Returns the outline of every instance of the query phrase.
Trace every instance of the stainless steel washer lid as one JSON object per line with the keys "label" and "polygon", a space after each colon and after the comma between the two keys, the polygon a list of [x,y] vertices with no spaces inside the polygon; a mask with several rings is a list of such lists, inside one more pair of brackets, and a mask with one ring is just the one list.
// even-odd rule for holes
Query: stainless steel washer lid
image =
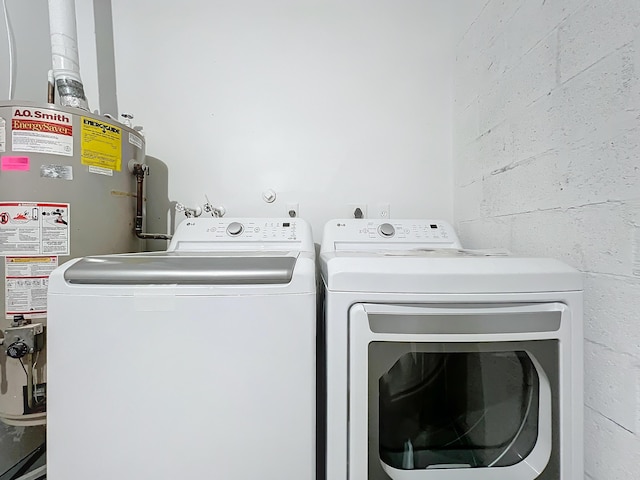
{"label": "stainless steel washer lid", "polygon": [[245,256],[220,256],[196,254],[192,255],[179,255],[163,253],[157,253],[152,255],[146,254],[95,256],[83,258],[68,268],[64,273],[64,280],[71,284],[96,285],[245,285],[286,284],[291,282],[297,259],[297,254],[267,256],[263,255]]}

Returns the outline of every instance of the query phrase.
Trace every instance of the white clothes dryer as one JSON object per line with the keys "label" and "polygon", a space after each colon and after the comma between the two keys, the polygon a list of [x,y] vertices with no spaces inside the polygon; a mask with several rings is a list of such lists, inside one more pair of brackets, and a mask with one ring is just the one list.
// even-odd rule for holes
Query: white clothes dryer
{"label": "white clothes dryer", "polygon": [[583,480],[583,381],[582,282],[580,273],[559,261],[462,250],[453,228],[444,221],[390,220],[331,220],[325,227],[320,256],[321,271],[324,284],[324,336],[326,405],[325,476],[329,480]]}
{"label": "white clothes dryer", "polygon": [[50,277],[49,289],[48,476],[50,480],[115,480],[220,478],[227,480],[284,479],[315,480],[315,386],[316,298],[315,251],[310,227],[301,219],[251,219],[197,218],[182,221],[166,252],[88,257],[63,264]]}

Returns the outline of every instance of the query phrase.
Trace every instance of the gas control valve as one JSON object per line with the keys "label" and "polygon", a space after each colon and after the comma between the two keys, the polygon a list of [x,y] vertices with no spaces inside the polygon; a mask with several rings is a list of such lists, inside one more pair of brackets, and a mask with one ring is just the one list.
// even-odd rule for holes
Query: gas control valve
{"label": "gas control valve", "polygon": [[4,344],[7,345],[6,349],[6,353],[10,358],[19,359],[29,354],[42,350],[44,341],[44,326],[40,323],[35,324],[26,324],[14,327],[7,328],[4,332]]}

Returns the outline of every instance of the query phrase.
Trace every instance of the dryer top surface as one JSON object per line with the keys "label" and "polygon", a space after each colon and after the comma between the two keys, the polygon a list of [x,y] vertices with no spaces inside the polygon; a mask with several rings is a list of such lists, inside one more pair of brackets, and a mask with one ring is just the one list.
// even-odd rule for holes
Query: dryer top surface
{"label": "dryer top surface", "polygon": [[344,252],[323,253],[320,257],[322,275],[328,291],[408,293],[516,293],[578,291],[582,290],[582,278],[578,271],[555,259],[543,258],[528,258],[500,255],[467,255],[452,251],[447,254],[430,255],[426,252],[408,252],[405,256],[391,252],[355,252],[351,254]]}
{"label": "dryer top surface", "polygon": [[347,219],[329,221],[325,227],[320,257],[320,265],[324,282],[328,290],[338,292],[439,293],[520,293],[577,291],[582,290],[582,279],[579,272],[558,260],[546,258],[526,258],[511,256],[507,251],[463,249],[453,227],[445,221],[401,219],[396,220]]}

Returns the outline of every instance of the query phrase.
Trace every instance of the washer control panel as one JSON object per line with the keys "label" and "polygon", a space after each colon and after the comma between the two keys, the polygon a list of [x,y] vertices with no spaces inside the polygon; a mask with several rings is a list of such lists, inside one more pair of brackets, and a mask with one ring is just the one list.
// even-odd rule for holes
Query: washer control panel
{"label": "washer control panel", "polygon": [[271,247],[277,244],[281,244],[291,249],[297,249],[296,244],[303,245],[314,245],[309,225],[302,219],[240,218],[231,219],[217,218],[190,218],[182,221],[178,226],[167,251],[173,251],[196,248],[200,250],[222,250],[234,245],[240,249],[257,250]]}
{"label": "washer control panel", "polygon": [[230,220],[217,219],[204,223],[199,219],[189,219],[180,223],[180,229],[185,230],[188,235],[216,239],[231,239],[235,238],[244,240],[261,241],[295,241],[297,237],[297,222],[290,220],[272,220],[268,219],[262,220],[256,219],[238,220],[228,221]]}
{"label": "washer control panel", "polygon": [[401,219],[395,220],[355,219],[331,220],[326,224],[323,232],[322,251],[331,250],[342,248],[369,249],[380,248],[401,250],[409,248],[461,248],[457,235],[449,223],[441,220],[417,220]]}

